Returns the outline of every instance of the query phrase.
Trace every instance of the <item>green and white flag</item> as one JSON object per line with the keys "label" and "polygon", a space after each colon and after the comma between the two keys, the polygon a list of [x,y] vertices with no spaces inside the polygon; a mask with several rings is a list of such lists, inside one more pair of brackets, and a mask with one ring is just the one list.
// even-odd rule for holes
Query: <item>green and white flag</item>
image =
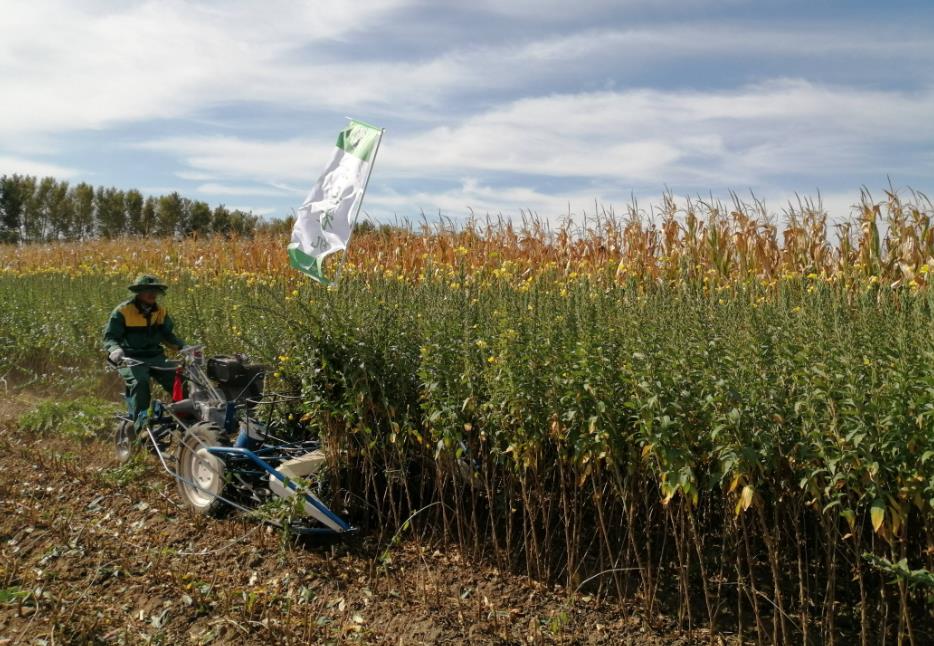
{"label": "green and white flag", "polygon": [[382,129],[360,122],[352,120],[338,137],[336,147],[330,162],[297,213],[288,250],[291,266],[325,285],[330,282],[323,276],[322,269],[324,258],[334,252],[346,249],[359,210],[382,134]]}

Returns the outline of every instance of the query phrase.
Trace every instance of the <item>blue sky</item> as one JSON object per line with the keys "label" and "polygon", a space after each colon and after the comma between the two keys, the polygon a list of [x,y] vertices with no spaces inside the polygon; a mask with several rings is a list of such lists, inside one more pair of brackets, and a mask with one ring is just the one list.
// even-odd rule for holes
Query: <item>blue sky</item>
{"label": "blue sky", "polygon": [[667,187],[679,197],[754,193],[777,213],[794,194],[821,195],[833,218],[846,217],[863,184],[880,196],[890,176],[896,186],[934,192],[934,3],[736,0],[492,1],[359,0],[355,2],[32,1],[5,5],[0,26],[0,174],[18,172],[160,193],[178,190],[183,195],[276,218],[299,206],[326,163],[346,114],[387,128],[364,207],[370,218],[385,221],[442,213],[456,219],[471,212],[516,217],[522,208],[547,219],[593,211],[595,202],[622,212],[633,195],[648,207]]}

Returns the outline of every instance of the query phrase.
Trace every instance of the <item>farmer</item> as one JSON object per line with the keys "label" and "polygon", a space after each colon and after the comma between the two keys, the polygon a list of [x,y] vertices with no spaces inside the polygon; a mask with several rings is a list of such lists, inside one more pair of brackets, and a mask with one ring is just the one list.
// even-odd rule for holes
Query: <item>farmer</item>
{"label": "farmer", "polygon": [[158,296],[166,294],[167,286],[153,276],[140,275],[128,289],[135,294],[133,298],[122,303],[113,311],[105,327],[102,343],[111,363],[118,364],[126,357],[143,363],[131,366],[120,366],[118,370],[126,385],[126,396],[130,415],[135,421],[135,431],[140,431],[151,400],[150,378],[155,379],[168,393],[172,391],[174,372],[170,369],[156,371],[153,367],[172,368],[167,362],[162,345],[177,351],[186,345],[173,332],[174,323],[164,307],[157,303]]}

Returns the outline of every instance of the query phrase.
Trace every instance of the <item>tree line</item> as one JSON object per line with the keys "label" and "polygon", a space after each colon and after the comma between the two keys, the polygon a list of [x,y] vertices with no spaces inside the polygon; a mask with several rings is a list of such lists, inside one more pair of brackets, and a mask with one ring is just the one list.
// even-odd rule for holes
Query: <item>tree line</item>
{"label": "tree line", "polygon": [[111,238],[129,235],[171,237],[195,235],[230,235],[249,236],[266,226],[252,213],[219,205],[213,208],[205,202],[186,198],[175,192],[157,197],[144,195],[137,189],[121,190],[116,188],[94,187],[84,182],[73,185],[50,177],[41,178],[14,174],[0,176],[0,243],[43,242],[57,240],[78,240],[101,237]]}

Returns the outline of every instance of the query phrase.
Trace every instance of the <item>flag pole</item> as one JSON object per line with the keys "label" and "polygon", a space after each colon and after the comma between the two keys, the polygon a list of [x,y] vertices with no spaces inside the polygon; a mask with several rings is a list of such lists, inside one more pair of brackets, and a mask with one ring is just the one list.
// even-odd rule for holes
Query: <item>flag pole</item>
{"label": "flag pole", "polygon": [[[346,261],[348,253],[348,246],[361,209],[364,197],[375,162],[384,132],[386,128],[380,128],[380,134],[375,147],[371,163],[364,184],[360,200],[358,204],[351,223],[348,239],[343,251],[342,258],[334,279],[328,287],[332,285],[336,288]],[[357,121],[357,120],[346,117],[351,121]]]}

